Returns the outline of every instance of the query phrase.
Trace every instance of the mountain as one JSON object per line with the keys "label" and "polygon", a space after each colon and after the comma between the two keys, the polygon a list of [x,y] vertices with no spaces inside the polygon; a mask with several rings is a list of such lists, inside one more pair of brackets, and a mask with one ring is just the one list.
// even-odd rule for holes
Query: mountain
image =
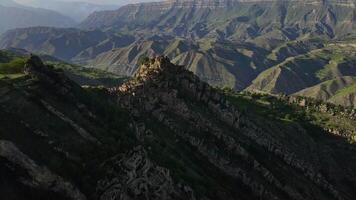
{"label": "mountain", "polygon": [[323,82],[315,86],[308,88],[302,90],[295,94],[301,96],[312,97],[320,100],[327,101],[337,104],[341,105],[352,106],[356,106],[356,86],[355,88],[356,81],[356,77],[352,77],[347,76],[339,78]]}
{"label": "mountain", "polygon": [[[77,65],[70,64],[53,57],[43,54],[39,56],[45,63],[51,65],[55,69],[59,70],[63,70],[64,74],[70,79],[80,85],[84,87],[89,86],[99,86],[112,87],[121,84],[127,78],[96,69],[87,68]],[[22,76],[22,70],[24,61],[32,54],[26,50],[20,49],[7,49],[5,50],[0,50],[0,78],[7,77],[17,77]]]}
{"label": "mountain", "polygon": [[203,80],[217,86],[225,86],[241,90],[249,86],[259,73],[275,63],[279,62],[286,57],[298,55],[323,46],[320,42],[305,40],[280,46],[273,51],[275,55],[273,58],[269,58],[270,50],[258,46],[252,43],[217,41],[208,39],[204,39],[196,41],[177,37],[161,36],[144,37],[128,34],[118,34],[96,30],[89,31],[73,29],[64,29],[40,27],[41,28],[34,28],[18,29],[9,31],[2,36],[0,40],[0,48],[8,48],[13,47],[25,49],[32,52],[48,54],[64,60],[82,64],[86,64],[90,67],[106,70],[125,76],[132,76],[137,69],[136,62],[142,56],[147,55],[151,56],[164,54],[170,57],[174,63],[187,66],[187,68],[194,72]]}
{"label": "mountain", "polygon": [[[20,48],[36,53],[45,53],[66,61],[101,70],[105,70],[120,76],[133,76],[138,69],[137,61],[144,56],[166,55],[176,64],[185,66],[202,80],[216,87],[232,88],[238,91],[242,90],[260,92],[293,94],[321,83],[346,76],[355,76],[355,56],[354,52],[355,38],[355,2],[348,0],[338,0],[316,1],[311,0],[291,1],[274,0],[270,1],[210,0],[173,0],[161,2],[132,4],[123,6],[116,10],[95,12],[80,24],[78,29],[52,28],[47,27],[10,30],[0,38],[0,48]],[[339,51],[340,56],[333,53]]]}
{"label": "mountain", "polygon": [[74,26],[75,22],[70,18],[60,14],[54,11],[43,9],[38,9],[30,7],[23,6],[14,2],[9,0],[10,1],[0,1],[0,33],[2,33],[9,29],[20,28],[35,26],[48,26],[67,27]]}
{"label": "mountain", "polygon": [[356,67],[355,69],[356,57],[355,44],[351,41],[348,42],[332,43],[320,49],[313,50],[305,54],[299,55],[285,59],[285,60],[277,65],[266,70],[257,77],[247,89],[247,90],[252,91],[274,93],[281,93],[290,94],[295,93],[323,82],[343,77],[344,76],[349,76],[356,77]]}
{"label": "mountain", "polygon": [[51,10],[53,10],[66,16],[70,17],[76,21],[77,22],[79,22],[83,20],[95,11],[112,10],[119,8],[119,6],[117,5],[106,5],[83,2],[78,1],[76,2],[54,1],[48,2],[50,1],[40,0],[35,0],[30,2],[31,7],[36,7]]}
{"label": "mountain", "polygon": [[197,38],[210,37],[222,39],[237,40],[254,40],[252,41],[264,40],[275,43],[281,40],[293,40],[306,34],[331,38],[340,37],[349,33],[354,33],[355,27],[354,11],[355,7],[355,2],[351,0],[337,0],[317,1],[313,0],[291,1],[283,1],[275,0],[269,1],[259,0],[255,1],[233,0],[219,0],[215,1],[205,0],[170,0],[161,2],[133,4],[122,7],[115,11],[108,11],[96,12],[91,15],[84,21],[80,25],[81,28],[90,29],[94,28],[136,31],[167,34],[191,38]]}
{"label": "mountain", "polygon": [[106,33],[100,30],[84,31],[73,28],[63,28],[41,27],[30,27],[32,28],[13,29],[3,34],[0,41],[0,48],[4,49],[14,47],[28,50],[29,52],[43,53],[68,61],[75,58],[79,63],[82,59],[87,60],[93,58],[98,54],[112,49],[113,48],[123,46],[129,44],[133,37],[123,35]]}
{"label": "mountain", "polygon": [[[322,112],[316,112],[320,106],[308,101],[308,110],[292,103],[293,99],[286,100],[265,96],[252,96],[214,89],[183,67],[174,65],[165,56],[142,60],[142,65],[131,80],[112,88],[82,88],[66,77],[63,71],[54,69],[42,63],[38,57],[32,56],[17,66],[10,64],[4,68],[18,70],[19,75],[0,79],[0,114],[7,117],[0,118],[0,190],[6,199],[144,199],[307,199],[340,199],[351,200],[355,198],[355,140],[355,113],[330,106]],[[1,60],[8,60],[10,55],[1,55]]]}

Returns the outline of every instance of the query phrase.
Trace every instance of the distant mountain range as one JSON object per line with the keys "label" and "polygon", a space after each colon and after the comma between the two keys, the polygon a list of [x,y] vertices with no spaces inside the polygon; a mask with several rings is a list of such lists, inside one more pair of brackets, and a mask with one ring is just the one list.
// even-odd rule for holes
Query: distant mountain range
{"label": "distant mountain range", "polygon": [[40,26],[66,27],[74,26],[76,24],[74,20],[69,17],[63,15],[54,11],[50,10],[30,7],[25,6],[15,3],[14,1],[8,0],[4,1],[0,1],[0,33],[10,29],[25,27]]}
{"label": "distant mountain range", "polygon": [[53,10],[66,16],[70,17],[79,23],[91,14],[96,11],[110,10],[114,10],[118,9],[121,5],[107,5],[90,3],[77,1],[70,2],[68,1],[58,1],[38,0],[34,0],[29,3],[33,7],[43,8],[46,9]]}
{"label": "distant mountain range", "polygon": [[[58,58],[127,76],[132,76],[137,69],[136,64],[140,57],[164,54],[170,57],[174,63],[186,66],[203,80],[215,86],[260,92],[293,94],[324,82],[351,76],[355,76],[354,64],[356,59],[354,46],[356,39],[356,9],[355,2],[350,0],[338,0],[316,1],[311,0],[289,1],[274,0],[264,1],[221,0],[217,1],[203,0],[178,0],[151,3],[131,4],[115,10],[95,12],[82,22],[77,29],[63,29],[43,27],[11,30],[0,37],[0,48],[16,47],[35,52],[47,53]],[[354,105],[356,101],[352,94],[356,92],[352,88],[345,97],[350,99],[343,105]],[[348,56],[339,60],[333,52],[338,51]]]}
{"label": "distant mountain range", "polygon": [[80,27],[85,29],[96,28],[107,28],[119,31],[141,31],[145,33],[156,33],[167,34],[192,38],[202,38],[211,37],[220,39],[237,40],[254,40],[258,39],[283,40],[293,40],[306,34],[317,36],[336,37],[340,37],[346,35],[355,31],[354,17],[355,1],[351,0],[328,0],[324,1],[314,0],[299,0],[295,1],[277,0],[255,0],[251,1],[247,0],[219,0],[215,1],[207,0],[170,0],[168,1],[151,3],[135,4],[124,6],[115,11],[106,11],[94,13],[81,23]]}
{"label": "distant mountain range", "polygon": [[[355,1],[345,0],[171,0],[163,2],[127,5],[117,10],[94,12],[77,27],[54,27],[42,26],[19,28],[6,31],[0,38],[0,188],[1,200],[235,200],[356,200],[356,194],[356,15]],[[5,8],[24,9],[37,13],[38,9],[18,7],[8,0]],[[27,20],[36,19],[23,14]]]}

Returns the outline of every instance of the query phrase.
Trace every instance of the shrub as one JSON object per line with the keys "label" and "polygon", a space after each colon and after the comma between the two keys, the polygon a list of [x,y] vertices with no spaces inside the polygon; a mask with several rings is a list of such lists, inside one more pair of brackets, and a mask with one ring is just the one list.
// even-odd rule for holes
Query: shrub
{"label": "shrub", "polygon": [[148,56],[146,55],[142,55],[138,58],[137,65],[140,66],[144,64],[147,64],[150,60]]}
{"label": "shrub", "polygon": [[0,63],[0,73],[5,74],[13,74],[22,73],[24,65],[25,65],[25,59],[21,58],[16,58],[14,59],[8,63]]}

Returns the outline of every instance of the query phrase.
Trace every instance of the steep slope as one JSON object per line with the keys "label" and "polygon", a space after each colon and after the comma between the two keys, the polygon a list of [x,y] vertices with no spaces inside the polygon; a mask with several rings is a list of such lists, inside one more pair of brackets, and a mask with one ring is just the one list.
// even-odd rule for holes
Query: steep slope
{"label": "steep slope", "polygon": [[339,119],[349,123],[351,133],[347,136],[334,136],[323,128],[308,121],[302,109],[277,100],[274,104],[280,115],[288,111],[292,118],[298,115],[300,120],[284,121],[275,116],[259,113],[269,109],[267,104],[255,104],[250,100],[243,100],[233,94],[225,94],[209,86],[183,67],[174,65],[166,58],[160,57],[144,62],[133,79],[120,86],[108,90],[95,88],[85,90],[72,82],[62,72],[45,65],[36,57],[32,56],[25,64],[23,77],[13,79],[5,78],[0,79],[0,113],[7,118],[0,118],[0,192],[10,199],[159,199],[323,199],[341,199],[350,200],[355,198],[355,186],[354,127],[354,121],[338,113],[326,116]]}
{"label": "steep slope", "polygon": [[5,32],[0,39],[0,48],[6,49],[7,48],[17,48],[24,49],[31,52],[38,53],[43,53],[49,55],[68,61],[72,59],[80,63],[83,61],[92,59],[99,54],[110,50],[113,48],[118,48],[129,44],[134,41],[134,37],[125,35],[106,33],[99,30],[88,31],[84,31],[72,28],[63,28],[41,27],[33,27],[31,28],[16,29]]}
{"label": "steep slope", "polygon": [[356,83],[356,77],[351,77],[345,76],[347,77],[343,77],[323,82],[315,86],[308,88],[305,89],[296,93],[296,95],[310,97],[312,97],[320,100],[333,102],[333,103],[346,106],[355,106],[355,99],[354,95],[356,91],[355,92],[354,86]]}
{"label": "steep slope", "polygon": [[332,43],[323,48],[310,51],[306,54],[290,57],[281,63],[261,73],[246,90],[259,92],[259,91],[271,93],[282,93],[291,94],[318,84],[325,81],[343,77],[344,76],[356,76],[356,70],[355,66],[356,60],[355,44],[351,41],[348,42]]}
{"label": "steep slope", "polygon": [[248,86],[253,79],[257,76],[258,72],[263,70],[272,63],[267,59],[268,51],[251,44],[244,44],[238,43],[234,44],[205,40],[195,41],[178,38],[171,39],[161,38],[151,38],[153,39],[141,40],[133,43],[129,46],[115,49],[111,51],[100,54],[94,60],[88,64],[88,67],[97,68],[128,76],[132,76],[136,71],[138,67],[137,62],[141,57],[145,56],[166,55],[172,59],[175,64],[183,65],[200,77],[203,80],[215,86],[235,88],[242,89]]}
{"label": "steep slope", "polygon": [[[223,95],[199,80],[196,76],[181,67],[171,64],[167,58],[160,57],[149,61],[138,70],[133,80],[119,87],[119,102],[125,107],[129,108],[135,117],[149,118],[153,121],[158,120],[172,131],[163,131],[163,135],[172,134],[168,137],[178,138],[178,144],[187,143],[193,146],[201,157],[223,174],[231,178],[239,180],[241,184],[248,188],[256,197],[264,199],[280,198],[287,199],[293,199],[326,198],[334,198],[325,194],[329,192],[316,192],[313,188],[321,182],[327,182],[320,173],[320,177],[323,181],[309,179],[309,176],[297,175],[299,170],[306,166],[318,165],[320,170],[324,164],[319,165],[314,162],[318,156],[306,149],[317,148],[313,143],[317,141],[313,139],[310,130],[306,124],[290,123],[284,124],[275,119],[270,121],[253,115],[245,114],[232,104],[234,97],[228,103]],[[213,199],[235,197],[234,194],[249,193],[238,190],[238,186],[225,192],[226,196],[221,193],[213,193]],[[142,131],[140,136],[143,141],[151,142],[151,132]],[[293,161],[289,163],[288,152],[293,152]],[[238,164],[247,162],[252,165]],[[314,165],[308,162],[309,157]],[[317,193],[323,196],[316,197]],[[275,167],[270,167],[272,162]],[[250,106],[248,110],[254,110]],[[301,181],[305,184],[300,185]]]}
{"label": "steep slope", "polygon": [[121,30],[156,32],[194,38],[211,37],[237,40],[241,39],[264,40],[273,40],[278,43],[278,40],[294,39],[307,33],[313,35],[317,35],[330,37],[341,36],[354,31],[354,21],[353,14],[355,7],[355,2],[350,0],[340,1],[315,1],[311,0],[293,1],[266,1],[262,0],[258,1],[220,0],[216,1],[204,0],[169,0],[162,2],[135,4],[124,6],[115,11],[109,11],[97,12],[88,17],[80,26],[85,29],[100,28],[107,28]]}
{"label": "steep slope", "polygon": [[0,34],[8,30],[16,28],[21,28],[35,26],[47,26],[66,27],[70,27],[75,25],[75,21],[70,18],[51,10],[33,8],[31,7],[20,6],[20,5],[10,1],[10,3],[2,4],[0,1]]}
{"label": "steep slope", "polygon": [[[294,1],[250,1],[228,0],[211,1],[207,0],[179,0],[150,3],[133,4],[125,6],[115,11],[104,11],[95,13],[82,23],[81,27],[90,31],[75,30],[75,35],[65,29],[53,31],[53,34],[45,36],[39,31],[27,29],[12,31],[0,38],[0,48],[7,48],[12,47],[23,48],[36,53],[46,52],[53,56],[69,61],[127,76],[133,75],[139,67],[135,64],[141,56],[166,55],[176,64],[184,65],[205,81],[214,86],[233,88],[240,91],[251,85],[253,80],[262,72],[273,66],[282,65],[287,58],[305,54],[313,50],[323,48],[328,41],[347,37],[352,39],[355,28],[354,17],[355,6],[353,1],[314,1],[310,0]],[[273,80],[281,77],[281,84],[278,83],[274,92],[282,92],[293,93],[332,78],[322,78],[312,75],[300,76],[304,69],[305,64],[315,64],[311,62],[303,64],[304,60],[290,65],[303,65],[300,70],[295,71],[284,68],[280,76],[276,75]],[[250,87],[260,90],[271,92],[274,86],[272,81],[269,89],[264,89],[264,84]],[[277,86],[284,84],[283,79],[296,81],[298,86]],[[93,32],[99,32],[94,28],[100,28],[102,33],[92,37],[87,35]],[[334,79],[340,76],[336,69],[331,75]],[[57,40],[57,34],[62,36],[60,42],[52,42]],[[323,64],[329,59],[325,59],[315,65]],[[352,74],[341,72],[344,77]],[[278,70],[273,74],[279,74]]]}
{"label": "steep slope", "polygon": [[[127,113],[116,106],[113,99],[106,95],[104,91],[85,91],[65,77],[61,71],[55,71],[47,66],[43,65],[37,57],[32,57],[25,64],[25,76],[17,79],[0,79],[1,103],[0,111],[2,116],[8,116],[0,119],[2,128],[0,132],[0,178],[0,190],[6,199],[97,199],[102,195],[102,199],[109,199],[109,193],[105,191],[113,188],[107,188],[106,176],[111,177],[115,172],[121,180],[132,179],[131,186],[122,188],[121,194],[131,195],[131,191],[149,192],[156,195],[156,199],[167,199],[171,197],[175,199],[185,199],[184,191],[180,191],[180,186],[188,190],[188,186],[174,184],[168,171],[158,166],[148,158],[145,150],[133,147],[138,144],[130,127],[130,123],[135,123],[127,117]],[[145,191],[137,185],[136,181],[147,186]],[[135,172],[136,177],[129,176]],[[116,160],[114,165],[110,160]],[[129,170],[126,166],[131,166]]]}
{"label": "steep slope", "polygon": [[259,73],[291,56],[295,56],[301,53],[306,53],[311,50],[321,48],[324,46],[321,41],[306,40],[301,40],[284,44],[272,50],[260,47],[253,43],[239,42],[219,41],[207,39],[195,40],[191,40],[183,38],[157,35],[150,37],[138,36],[134,37],[129,34],[115,34],[108,32],[96,31],[82,31],[75,29],[42,28],[20,29],[14,30],[4,34],[0,41],[0,48],[8,48],[12,47],[25,49],[32,52],[48,54],[67,61],[82,64],[86,64],[90,67],[105,70],[125,76],[132,76],[138,67],[136,64],[139,58],[143,56],[166,55],[171,58],[174,63],[186,66],[190,70],[197,74],[203,80],[215,86],[235,88],[241,90],[249,86]]}
{"label": "steep slope", "polygon": [[354,83],[355,84],[349,85],[337,91],[335,95],[329,99],[329,101],[335,104],[337,104],[352,107],[356,107],[356,84]]}

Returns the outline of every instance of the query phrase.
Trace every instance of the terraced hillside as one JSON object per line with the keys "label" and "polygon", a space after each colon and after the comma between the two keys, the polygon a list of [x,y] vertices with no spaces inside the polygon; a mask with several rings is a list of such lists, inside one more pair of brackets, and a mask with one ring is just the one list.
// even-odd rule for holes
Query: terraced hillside
{"label": "terraced hillside", "polygon": [[[254,96],[215,89],[182,67],[174,65],[165,57],[144,60],[132,80],[113,88],[82,88],[66,77],[63,72],[44,65],[38,57],[33,56],[24,62],[23,72],[18,71],[21,77],[0,78],[0,114],[7,117],[0,119],[0,192],[10,199],[162,199],[338,199],[351,200],[355,198],[355,126],[354,113],[345,110],[333,113],[327,112],[336,108],[330,107],[324,112],[316,112],[318,106],[309,105],[307,110],[288,101],[265,96]],[[336,134],[335,130],[342,130],[348,134]],[[331,133],[327,127],[336,123]],[[339,119],[343,124],[335,122]]]}

